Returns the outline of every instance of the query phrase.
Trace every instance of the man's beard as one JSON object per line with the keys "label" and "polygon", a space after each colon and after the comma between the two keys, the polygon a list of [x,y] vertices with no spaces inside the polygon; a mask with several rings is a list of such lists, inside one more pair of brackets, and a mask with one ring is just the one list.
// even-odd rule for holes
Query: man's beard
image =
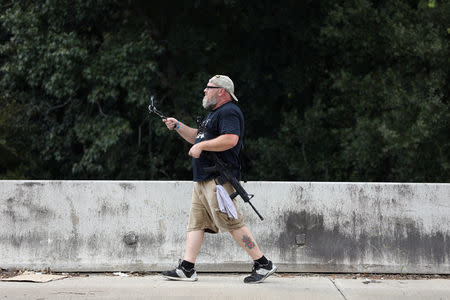
{"label": "man's beard", "polygon": [[216,105],[218,101],[217,97],[215,96],[211,97],[208,101],[207,96],[204,96],[202,103],[203,107],[207,110],[212,110]]}

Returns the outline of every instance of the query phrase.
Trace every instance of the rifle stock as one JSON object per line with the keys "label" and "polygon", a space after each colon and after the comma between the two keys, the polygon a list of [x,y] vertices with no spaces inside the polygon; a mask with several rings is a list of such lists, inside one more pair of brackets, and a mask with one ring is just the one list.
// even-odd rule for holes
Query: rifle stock
{"label": "rifle stock", "polygon": [[252,194],[248,194],[242,186],[229,169],[226,163],[225,163],[214,153],[210,153],[210,158],[214,161],[215,165],[211,167],[204,168],[205,172],[212,174],[219,174],[218,179],[220,184],[223,184],[229,181],[235,190],[235,192],[229,196],[233,200],[238,194],[243,200],[243,201],[249,204],[261,220],[265,220],[262,216],[253,205],[249,200],[255,196]]}

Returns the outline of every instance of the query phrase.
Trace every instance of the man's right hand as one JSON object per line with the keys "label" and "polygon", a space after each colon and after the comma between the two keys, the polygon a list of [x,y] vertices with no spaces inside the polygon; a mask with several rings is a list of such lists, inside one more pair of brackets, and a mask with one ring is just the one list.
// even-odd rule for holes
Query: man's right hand
{"label": "man's right hand", "polygon": [[194,144],[198,131],[199,130],[190,127],[180,122],[176,119],[171,117],[162,120],[165,124],[169,130],[176,130],[179,135],[184,139],[191,144]]}
{"label": "man's right hand", "polygon": [[162,119],[162,120],[165,124],[169,130],[173,130],[177,127],[178,123],[178,122],[179,121],[174,118],[170,117],[166,119]]}

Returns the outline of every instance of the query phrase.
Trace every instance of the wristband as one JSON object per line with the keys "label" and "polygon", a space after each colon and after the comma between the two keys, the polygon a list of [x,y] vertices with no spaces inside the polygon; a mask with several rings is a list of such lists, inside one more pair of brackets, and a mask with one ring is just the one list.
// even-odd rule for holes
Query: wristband
{"label": "wristband", "polygon": [[178,123],[176,127],[174,129],[176,132],[180,127],[181,123],[179,120]]}

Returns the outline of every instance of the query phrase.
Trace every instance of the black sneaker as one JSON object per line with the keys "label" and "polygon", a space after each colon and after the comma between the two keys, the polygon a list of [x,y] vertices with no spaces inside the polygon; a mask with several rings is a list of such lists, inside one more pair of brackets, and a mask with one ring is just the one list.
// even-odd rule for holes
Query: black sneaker
{"label": "black sneaker", "polygon": [[162,276],[166,278],[171,280],[186,281],[197,281],[198,279],[197,274],[194,268],[190,270],[186,270],[185,268],[181,266],[181,259],[177,268],[173,270],[168,271],[164,271],[162,272]]}
{"label": "black sneaker", "polygon": [[255,261],[252,271],[252,274],[244,279],[244,283],[258,283],[262,282],[268,277],[274,273],[277,269],[277,266],[273,265],[271,261],[264,265],[262,265]]}

